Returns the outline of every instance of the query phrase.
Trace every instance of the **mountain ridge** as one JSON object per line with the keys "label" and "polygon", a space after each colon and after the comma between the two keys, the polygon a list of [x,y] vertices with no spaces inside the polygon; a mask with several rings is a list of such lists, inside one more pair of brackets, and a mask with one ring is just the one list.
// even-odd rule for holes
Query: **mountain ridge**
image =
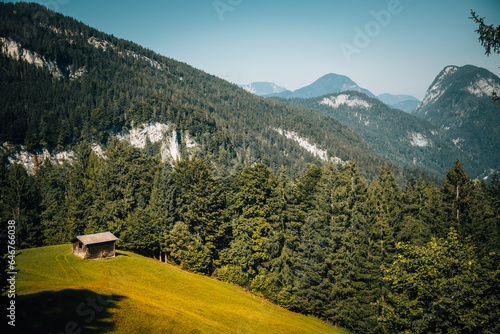
{"label": "mountain ridge", "polygon": [[253,94],[260,96],[265,96],[274,94],[278,94],[286,92],[290,92],[289,90],[283,87],[279,86],[272,82],[252,82],[252,83],[245,85],[237,85],[240,87]]}
{"label": "mountain ridge", "polygon": [[238,86],[253,94],[264,97],[297,98],[313,98],[328,94],[338,93],[346,91],[359,91],[371,97],[376,97],[384,103],[392,107],[408,112],[413,111],[420,102],[416,97],[408,95],[384,93],[376,96],[368,90],[360,87],[347,76],[338,74],[330,73],[321,77],[311,84],[298,89],[293,92],[272,82],[255,82],[245,85]]}
{"label": "mountain ridge", "polygon": [[480,174],[490,169],[498,170],[500,165],[500,120],[498,107],[492,99],[493,91],[500,91],[500,78],[488,70],[472,65],[457,66],[449,65],[440,72],[430,86],[423,101],[412,114],[434,124],[441,129],[443,133],[458,149],[469,170],[476,174]]}
{"label": "mountain ridge", "polygon": [[[330,159],[345,161],[356,160],[364,174],[370,178],[377,174],[375,167],[386,162],[359,136],[333,119],[309,111],[252,95],[235,85],[183,63],[157,54],[138,45],[104,33],[36,4],[2,4],[0,6],[0,37],[4,37],[0,59],[2,68],[8,69],[0,73],[4,88],[0,94],[0,100],[4,106],[0,112],[0,141],[5,144],[2,150],[5,158],[24,150],[28,156],[47,149],[50,153],[67,151],[82,141],[103,147],[118,134],[123,135],[145,124],[159,123],[176,132],[163,138],[173,138],[182,158],[189,157],[187,136],[198,144],[194,150],[197,156],[208,159],[221,166],[250,165],[257,162],[265,162],[276,173],[283,166],[290,171],[303,171],[310,163],[321,165],[327,163],[316,153],[325,151]],[[48,64],[55,64],[57,71],[45,65],[37,66],[33,58],[22,59],[19,55],[27,54],[25,50],[37,55]],[[163,143],[150,143],[152,154],[160,158]],[[26,23],[36,27],[36,35],[27,35]],[[16,47],[17,53],[7,52],[6,40]],[[33,12],[42,13],[33,20]]]}
{"label": "mountain ridge", "polygon": [[[380,155],[396,164],[409,168],[418,168],[443,177],[447,165],[452,164],[456,154],[454,146],[450,142],[446,142],[439,133],[439,128],[427,121],[414,116],[401,110],[390,107],[375,97],[370,97],[362,93],[348,91],[307,99],[282,99],[282,101],[304,107],[329,116],[338,120],[344,125],[350,128],[364,138]],[[446,159],[439,158],[446,155]]]}
{"label": "mountain ridge", "polygon": [[335,118],[361,136],[385,158],[405,167],[416,166],[442,176],[446,167],[458,158],[464,165],[474,178],[485,177],[500,169],[500,141],[497,136],[500,131],[500,123],[496,106],[491,98],[493,90],[500,91],[500,79],[487,70],[471,65],[460,67],[450,65],[444,68],[436,77],[430,86],[424,99],[412,113],[404,113],[383,103],[379,100],[357,92],[342,92],[309,99],[280,99],[283,101],[311,109]]}
{"label": "mountain ridge", "polygon": [[326,94],[335,93],[346,91],[359,91],[373,97],[373,93],[359,86],[347,76],[331,73],[321,77],[309,85],[303,87],[293,91],[284,92],[276,94],[270,94],[268,97],[272,96],[286,98],[309,98],[321,96]]}

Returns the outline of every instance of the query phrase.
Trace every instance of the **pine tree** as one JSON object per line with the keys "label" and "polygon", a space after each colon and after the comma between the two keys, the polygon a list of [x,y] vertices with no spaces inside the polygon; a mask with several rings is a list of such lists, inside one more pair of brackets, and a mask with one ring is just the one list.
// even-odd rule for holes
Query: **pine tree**
{"label": "pine tree", "polygon": [[329,203],[329,222],[333,246],[328,258],[329,266],[328,276],[332,286],[328,316],[331,321],[340,326],[360,332],[368,332],[375,324],[369,320],[373,315],[373,308],[370,304],[370,300],[366,298],[366,292],[372,288],[366,284],[369,267],[366,262],[366,256],[368,249],[366,230],[367,223],[366,219],[367,213],[366,201],[367,197],[367,188],[364,181],[360,176],[355,163],[349,162],[336,176]]}
{"label": "pine tree", "polygon": [[66,201],[68,190],[68,178],[70,166],[67,163],[62,166],[57,166],[53,165],[50,159],[46,159],[40,167],[37,173],[36,178],[41,191],[40,215],[44,238],[44,244],[50,245],[64,243],[71,239],[74,235],[72,236],[68,226],[66,212],[67,212]]}
{"label": "pine tree", "polygon": [[268,200],[271,196],[273,190],[276,186],[276,178],[269,168],[262,164],[257,164],[253,166],[245,168],[239,173],[235,177],[231,185],[232,190],[228,197],[229,213],[232,218],[231,223],[232,237],[233,237],[228,249],[224,251],[224,263],[229,266],[231,271],[241,272],[248,276],[250,280],[257,276],[260,272],[264,272],[263,263],[269,260],[269,237],[270,225],[268,221],[270,213]]}
{"label": "pine tree", "polygon": [[[370,282],[372,289],[368,298],[371,299],[371,303],[378,301],[384,302],[387,295],[387,285],[382,278],[382,271],[392,263],[395,252],[396,235],[402,224],[401,192],[390,169],[387,165],[381,168],[379,179],[371,184],[369,191],[369,210],[371,214],[370,221],[367,231],[369,246],[367,262],[370,267]],[[384,309],[379,309],[371,320],[374,321],[379,316],[383,316]]]}
{"label": "pine tree", "polygon": [[471,237],[471,242],[477,247],[482,249],[487,253],[485,246],[490,243],[491,235],[495,230],[493,212],[489,205],[489,197],[484,183],[475,184],[467,175],[460,162],[456,160],[452,169],[448,170],[441,192],[444,204],[445,219],[448,228],[454,228],[460,235]]}
{"label": "pine tree", "polygon": [[3,199],[5,213],[8,219],[16,221],[16,244],[21,248],[37,247],[43,244],[42,230],[38,213],[40,200],[39,191],[36,183],[33,177],[28,175],[26,171],[21,165],[16,164],[11,166],[7,169],[7,173],[5,181],[5,187],[4,191],[5,195]]}
{"label": "pine tree", "polygon": [[77,148],[75,153],[76,157],[73,162],[71,167],[71,171],[68,177],[68,184],[66,204],[66,212],[68,229],[71,237],[83,234],[88,224],[90,214],[89,209],[92,204],[95,192],[95,183],[96,171],[100,166],[99,159],[86,142],[82,142]]}
{"label": "pine tree", "polygon": [[[194,255],[195,250],[200,250],[204,255],[200,254],[195,256],[199,259],[205,261],[205,256],[208,251],[210,264],[207,268],[207,273],[211,273],[215,267],[215,262],[218,258],[219,243],[223,236],[226,228],[224,218],[225,198],[220,185],[210,170],[202,160],[197,159],[180,161],[175,165],[171,175],[171,184],[169,185],[174,193],[175,207],[173,218],[175,222],[182,222],[188,226],[188,230],[193,236],[193,242],[201,243],[198,245],[191,245],[190,254]],[[206,265],[197,265],[190,259],[191,267],[203,267]]]}
{"label": "pine tree", "polygon": [[143,154],[140,150],[122,142],[115,140],[110,145],[106,153],[107,157],[95,177],[96,193],[90,212],[90,221],[84,233],[94,233],[109,230],[118,237],[127,229],[126,220],[137,208],[145,209],[149,201],[151,193],[151,188],[158,165],[154,159]]}
{"label": "pine tree", "polygon": [[436,188],[421,179],[417,181],[413,180],[409,182],[402,197],[403,211],[403,220],[401,228],[398,232],[397,236],[397,240],[423,245],[429,241],[431,237],[432,229],[434,218],[429,209],[433,196],[436,191]]}
{"label": "pine tree", "polygon": [[473,182],[467,175],[460,162],[456,160],[453,167],[448,170],[441,192],[445,206],[445,215],[447,226],[447,228],[453,228],[460,233],[462,233],[469,229],[471,222],[469,213],[474,186]]}
{"label": "pine tree", "polygon": [[332,165],[322,171],[320,180],[317,186],[318,191],[312,202],[312,208],[306,217],[305,224],[302,229],[297,268],[297,275],[295,284],[297,305],[303,309],[308,313],[323,317],[327,317],[331,301],[331,294],[330,292],[333,288],[330,280],[328,274],[332,261],[329,256],[335,245],[331,237],[332,199],[332,195],[335,190],[335,183],[338,172]]}
{"label": "pine tree", "polygon": [[270,261],[264,265],[270,270],[267,277],[272,287],[272,294],[268,297],[276,301],[281,305],[290,308],[293,304],[293,285],[300,241],[300,234],[304,218],[304,212],[300,210],[300,204],[298,201],[298,194],[296,185],[289,179],[286,171],[282,168],[277,185],[269,201],[271,212],[269,220],[271,227],[269,242]]}

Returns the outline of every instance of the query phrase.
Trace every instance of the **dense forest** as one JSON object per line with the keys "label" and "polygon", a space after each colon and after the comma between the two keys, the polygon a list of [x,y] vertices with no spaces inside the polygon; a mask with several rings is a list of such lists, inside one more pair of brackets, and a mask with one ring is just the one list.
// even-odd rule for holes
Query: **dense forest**
{"label": "dense forest", "polygon": [[216,169],[212,162],[195,157],[177,162],[173,167],[124,142],[116,140],[110,144],[103,157],[98,157],[85,142],[80,144],[74,162],[58,165],[46,160],[34,175],[28,175],[20,165],[0,166],[0,218],[16,220],[19,246],[28,247],[66,243],[72,236],[109,230],[120,238],[117,247],[179,265],[188,270],[240,285],[287,308],[316,316],[359,333],[395,332],[494,333],[499,331],[500,293],[500,179],[496,176],[490,184],[471,180],[457,160],[440,187],[421,179],[410,181],[404,190],[399,187],[388,165],[380,167],[378,176],[372,183],[362,178],[354,161],[341,166],[320,167],[313,165],[295,179],[283,169],[275,175],[266,165],[259,163],[244,167],[233,173]]}

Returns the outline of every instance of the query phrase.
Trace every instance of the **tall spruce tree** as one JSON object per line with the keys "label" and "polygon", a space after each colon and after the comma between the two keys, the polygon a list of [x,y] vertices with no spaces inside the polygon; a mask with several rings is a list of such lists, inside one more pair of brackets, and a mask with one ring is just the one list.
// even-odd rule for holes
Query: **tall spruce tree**
{"label": "tall spruce tree", "polygon": [[96,171],[98,170],[100,162],[98,157],[92,150],[89,144],[82,142],[77,148],[75,153],[76,157],[72,162],[71,171],[67,178],[69,182],[68,186],[66,202],[66,212],[68,228],[71,237],[83,234],[87,226],[90,214],[89,209],[92,204],[95,192],[95,183]]}
{"label": "tall spruce tree", "polygon": [[430,207],[433,196],[437,189],[428,182],[421,179],[417,180],[410,180],[402,197],[403,211],[403,218],[402,225],[397,234],[397,240],[423,245],[429,241],[432,233],[432,227],[434,224],[434,216],[430,209]]}
{"label": "tall spruce tree", "polygon": [[[192,241],[194,244],[189,245],[190,256],[184,255],[184,265],[188,268],[192,268],[199,272],[203,266],[203,272],[210,273],[215,269],[215,262],[218,258],[219,242],[223,236],[227,227],[224,219],[225,197],[217,180],[205,163],[199,159],[177,161],[171,174],[171,182],[169,186],[174,188],[173,190],[175,201],[174,221],[183,223],[188,227],[189,233],[193,235]],[[197,263],[194,258],[203,261],[204,265]]]}
{"label": "tall spruce tree", "polygon": [[[379,301],[384,302],[388,290],[387,283],[383,281],[382,272],[392,263],[395,252],[396,234],[401,227],[402,219],[402,209],[401,201],[402,193],[396,182],[393,174],[389,167],[386,165],[381,168],[379,179],[371,184],[369,191],[369,199],[368,203],[371,216],[371,220],[368,227],[368,234],[369,250],[367,254],[367,262],[370,267],[370,283],[372,288],[368,299],[372,303]],[[379,308],[373,316],[371,320],[376,321],[377,317],[383,314],[384,310]]]}
{"label": "tall spruce tree", "polygon": [[267,278],[271,285],[270,289],[272,293],[269,297],[277,302],[281,305],[290,308],[293,306],[293,285],[300,241],[300,235],[305,213],[300,208],[296,184],[289,179],[286,171],[282,169],[276,186],[269,201],[271,212],[269,219],[271,227],[269,239],[270,248],[269,246],[270,260],[265,265],[269,271]]}
{"label": "tall spruce tree", "polygon": [[229,214],[231,218],[232,241],[224,253],[223,262],[228,266],[224,269],[236,273],[237,278],[225,278],[231,281],[240,281],[240,277],[245,276],[248,283],[260,273],[265,273],[263,263],[269,260],[269,234],[271,226],[268,221],[271,212],[268,201],[277,182],[276,177],[265,164],[257,164],[251,167],[246,167],[236,175],[231,185],[231,191],[228,195]]}
{"label": "tall spruce tree", "polygon": [[337,325],[359,332],[369,332],[375,324],[372,320],[374,310],[368,291],[372,288],[367,283],[370,267],[367,261],[368,245],[367,238],[367,208],[366,204],[367,196],[367,187],[364,180],[360,176],[355,162],[348,162],[337,175],[332,191],[329,205],[330,209],[329,220],[331,238],[333,246],[328,257],[329,268],[328,277],[331,283],[330,302],[327,314],[328,318]]}
{"label": "tall spruce tree", "polygon": [[44,238],[44,244],[49,245],[64,243],[71,239],[72,237],[67,221],[67,212],[66,201],[68,194],[70,165],[66,163],[61,166],[57,166],[52,163],[50,159],[46,159],[37,171],[36,179],[41,191],[40,215]]}
{"label": "tall spruce tree", "polygon": [[483,252],[488,253],[492,243],[492,238],[496,231],[495,220],[493,210],[489,204],[490,200],[485,184],[481,182],[476,185],[467,175],[460,162],[457,160],[452,168],[448,170],[441,192],[444,204],[445,221],[448,228],[454,228],[461,236],[469,236],[473,245],[483,250]]}
{"label": "tall spruce tree", "polygon": [[127,230],[126,221],[136,208],[145,209],[151,195],[150,191],[158,164],[154,159],[143,154],[140,150],[118,140],[114,140],[105,152],[107,157],[104,161],[96,176],[96,194],[90,210],[90,222],[87,226],[85,233],[95,233],[109,230],[120,238],[122,233]]}
{"label": "tall spruce tree", "polygon": [[443,186],[441,190],[445,207],[445,216],[447,228],[453,228],[460,233],[468,231],[472,223],[470,214],[471,204],[473,200],[473,193],[474,185],[472,181],[467,175],[460,162],[456,160],[453,167],[447,171]]}
{"label": "tall spruce tree", "polygon": [[334,246],[331,236],[331,227],[330,220],[332,216],[332,198],[335,188],[335,184],[338,172],[332,165],[322,171],[320,180],[317,186],[317,192],[311,204],[312,208],[307,215],[301,236],[295,286],[297,291],[296,296],[297,304],[308,313],[323,317],[327,316],[331,300],[331,295],[332,285],[328,276],[329,266],[332,264],[329,255]]}

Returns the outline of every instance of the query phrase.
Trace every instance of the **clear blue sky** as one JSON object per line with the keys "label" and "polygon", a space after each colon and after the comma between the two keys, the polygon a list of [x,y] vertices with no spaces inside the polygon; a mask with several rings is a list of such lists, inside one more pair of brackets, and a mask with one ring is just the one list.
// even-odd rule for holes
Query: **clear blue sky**
{"label": "clear blue sky", "polygon": [[495,54],[487,57],[478,42],[475,23],[468,18],[472,8],[490,24],[500,25],[500,0],[350,0],[175,0],[149,1],[97,0],[42,0],[35,1],[107,33],[138,43],[163,55],[186,63],[234,83],[243,84],[258,81],[272,81],[291,90],[306,86],[327,73],[347,75],[361,86],[375,93],[411,94],[421,99],[437,74],[446,66],[471,64],[486,68],[500,76],[500,55]]}

